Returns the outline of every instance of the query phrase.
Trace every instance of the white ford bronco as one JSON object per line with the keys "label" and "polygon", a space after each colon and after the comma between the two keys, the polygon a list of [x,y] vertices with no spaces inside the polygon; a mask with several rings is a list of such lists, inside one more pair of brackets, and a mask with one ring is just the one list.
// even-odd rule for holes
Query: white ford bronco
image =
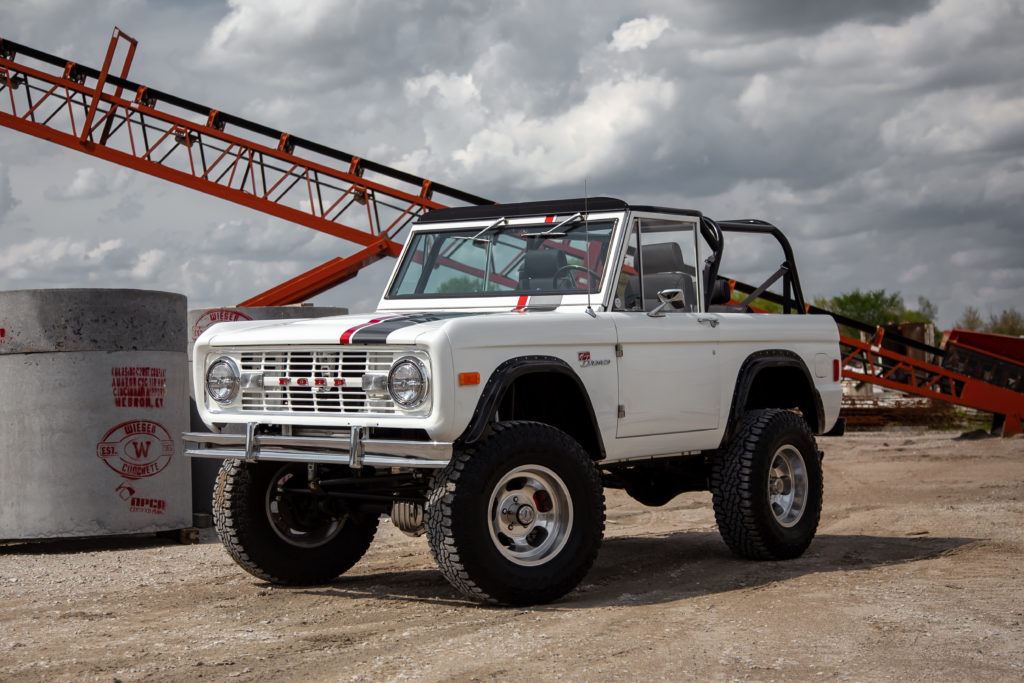
{"label": "white ford bronco", "polygon": [[[187,433],[187,456],[224,458],[214,491],[214,516],[219,537],[237,563],[257,577],[280,584],[327,583],[354,565],[369,547],[382,513],[408,535],[425,535],[443,575],[462,593],[477,600],[517,606],[552,601],[576,587],[595,560],[605,527],[604,487],[620,488],[644,505],[660,506],[686,491],[710,491],[718,526],[727,545],[742,558],[778,560],[800,556],[815,535],[822,503],[821,457],[813,435],[841,431],[838,330],[829,316],[807,315],[790,245],[776,227],[760,221],[714,221],[696,211],[632,205],[609,197],[435,210],[415,223],[376,313],[295,321],[222,323],[209,328],[195,343],[194,389],[200,414],[212,433]],[[729,232],[774,235],[786,256],[779,270],[741,301],[731,301],[734,283],[717,275]],[[750,304],[781,279],[784,295],[773,294],[793,316],[750,313]]]}

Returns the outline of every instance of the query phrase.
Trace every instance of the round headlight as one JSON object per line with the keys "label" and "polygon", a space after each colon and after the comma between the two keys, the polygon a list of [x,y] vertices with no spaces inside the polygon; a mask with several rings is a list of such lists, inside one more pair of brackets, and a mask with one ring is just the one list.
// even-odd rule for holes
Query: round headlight
{"label": "round headlight", "polygon": [[404,357],[395,362],[388,375],[388,391],[393,400],[404,408],[413,408],[422,404],[427,396],[428,390],[427,372],[424,366],[418,359],[410,357]]}
{"label": "round headlight", "polygon": [[234,361],[223,356],[210,365],[206,374],[206,385],[208,394],[218,403],[225,404],[232,402],[237,395],[240,387],[240,374],[237,366]]}

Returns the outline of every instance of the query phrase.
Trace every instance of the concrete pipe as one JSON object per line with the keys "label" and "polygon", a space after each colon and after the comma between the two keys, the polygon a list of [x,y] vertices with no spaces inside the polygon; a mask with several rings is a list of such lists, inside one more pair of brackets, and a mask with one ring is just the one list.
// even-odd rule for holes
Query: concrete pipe
{"label": "concrete pipe", "polygon": [[188,425],[186,299],[183,295],[153,291],[110,289],[0,291],[0,511],[0,539],[33,539],[90,536],[175,530],[192,526],[189,464],[183,454],[181,434]]}

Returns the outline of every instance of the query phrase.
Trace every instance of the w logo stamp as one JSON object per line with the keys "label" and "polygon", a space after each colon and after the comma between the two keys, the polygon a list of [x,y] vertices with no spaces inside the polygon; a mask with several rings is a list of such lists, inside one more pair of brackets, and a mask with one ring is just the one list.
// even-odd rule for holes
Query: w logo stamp
{"label": "w logo stamp", "polygon": [[127,479],[139,479],[155,475],[165,469],[174,455],[175,445],[170,435],[162,425],[148,420],[134,420],[119,425],[108,431],[97,446],[97,455],[111,469]]}

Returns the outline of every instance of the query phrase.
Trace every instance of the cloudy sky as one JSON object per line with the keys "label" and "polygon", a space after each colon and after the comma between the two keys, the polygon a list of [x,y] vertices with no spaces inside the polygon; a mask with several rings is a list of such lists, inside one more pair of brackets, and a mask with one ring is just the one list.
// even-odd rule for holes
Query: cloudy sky
{"label": "cloudy sky", "polygon": [[[131,80],[501,202],[575,196],[604,194],[632,201],[698,209],[715,218],[761,217],[782,226],[794,245],[806,294],[826,297],[857,288],[900,291],[911,308],[924,295],[939,307],[939,324],[948,329],[969,304],[985,313],[1024,307],[1024,5],[1018,0],[816,0],[605,2],[318,0],[290,3],[268,0],[5,0],[0,7],[0,36],[98,68],[114,25],[139,40]],[[0,290],[47,287],[134,287],[184,292],[193,307],[234,304],[328,259],[354,250],[345,242],[0,127]],[[384,261],[314,301],[364,311],[373,309],[393,261]],[[774,270],[782,254],[744,241],[728,252],[724,272],[751,278],[755,269]]]}

